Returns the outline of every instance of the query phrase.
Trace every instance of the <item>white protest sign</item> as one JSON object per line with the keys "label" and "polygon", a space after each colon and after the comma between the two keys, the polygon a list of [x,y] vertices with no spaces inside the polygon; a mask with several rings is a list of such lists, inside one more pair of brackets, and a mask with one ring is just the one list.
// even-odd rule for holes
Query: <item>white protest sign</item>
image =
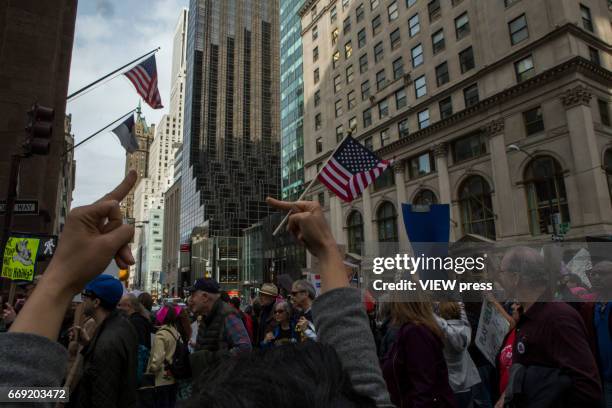
{"label": "white protest sign", "polygon": [[570,271],[572,273],[580,277],[587,287],[591,289],[591,283],[587,276],[586,271],[592,269],[592,264],[590,254],[586,249],[582,248],[575,255],[572,259],[567,265],[567,267]]}
{"label": "white protest sign", "polygon": [[494,304],[487,299],[484,299],[475,340],[476,345],[486,358],[495,366],[495,359],[502,346],[505,337],[509,329],[509,322],[499,313]]}

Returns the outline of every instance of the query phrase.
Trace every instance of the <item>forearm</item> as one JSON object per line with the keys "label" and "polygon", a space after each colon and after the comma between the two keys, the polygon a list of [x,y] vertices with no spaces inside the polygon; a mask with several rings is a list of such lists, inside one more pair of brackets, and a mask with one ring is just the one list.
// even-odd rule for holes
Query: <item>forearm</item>
{"label": "forearm", "polygon": [[348,279],[344,270],[343,258],[335,242],[330,241],[329,243],[325,245],[326,251],[323,252],[319,258],[321,281],[321,294],[337,288],[347,287],[349,286]]}

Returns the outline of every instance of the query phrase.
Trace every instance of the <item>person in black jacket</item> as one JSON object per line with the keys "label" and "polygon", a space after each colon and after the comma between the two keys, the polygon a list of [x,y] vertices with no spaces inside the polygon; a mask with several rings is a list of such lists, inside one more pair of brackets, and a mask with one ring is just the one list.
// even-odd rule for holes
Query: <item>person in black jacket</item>
{"label": "person in black jacket", "polygon": [[140,302],[138,298],[132,294],[129,294],[122,297],[116,308],[123,310],[126,313],[137,332],[140,345],[144,345],[147,349],[151,350],[151,336],[155,330],[150,318],[149,313]]}
{"label": "person in black jacket", "polygon": [[85,314],[94,318],[99,327],[91,340],[80,327],[74,327],[81,339],[87,344],[82,352],[84,359],[83,374],[79,383],[70,398],[69,407],[105,408],[112,407],[121,407],[128,408],[137,406],[137,359],[138,337],[137,331],[129,321],[116,307],[123,294],[123,285],[119,280],[110,275],[100,275],[87,284],[82,294]]}

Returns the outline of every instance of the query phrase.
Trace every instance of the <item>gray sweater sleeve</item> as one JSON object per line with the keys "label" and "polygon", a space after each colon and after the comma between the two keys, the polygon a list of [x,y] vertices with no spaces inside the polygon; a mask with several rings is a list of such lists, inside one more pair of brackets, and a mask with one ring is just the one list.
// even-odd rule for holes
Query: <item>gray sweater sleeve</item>
{"label": "gray sweater sleeve", "polygon": [[377,356],[374,340],[365,310],[361,300],[361,295],[358,289],[350,288],[338,288],[325,293],[316,299],[313,304],[313,316],[317,330],[318,341],[328,344],[334,347],[339,356],[344,368],[348,373],[356,391],[375,400],[378,407],[393,407],[382,374]]}
{"label": "gray sweater sleeve", "polygon": [[24,333],[0,333],[0,386],[60,387],[66,373],[68,354],[65,348],[59,344],[41,336]]}

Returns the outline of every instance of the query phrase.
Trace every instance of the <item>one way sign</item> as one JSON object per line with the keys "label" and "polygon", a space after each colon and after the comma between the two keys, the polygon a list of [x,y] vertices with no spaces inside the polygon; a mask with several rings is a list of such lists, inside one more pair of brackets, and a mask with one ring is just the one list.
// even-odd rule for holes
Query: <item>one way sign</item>
{"label": "one way sign", "polygon": [[[37,215],[39,212],[38,200],[15,200],[14,213],[16,215]],[[6,200],[0,200],[0,214],[6,214]]]}

